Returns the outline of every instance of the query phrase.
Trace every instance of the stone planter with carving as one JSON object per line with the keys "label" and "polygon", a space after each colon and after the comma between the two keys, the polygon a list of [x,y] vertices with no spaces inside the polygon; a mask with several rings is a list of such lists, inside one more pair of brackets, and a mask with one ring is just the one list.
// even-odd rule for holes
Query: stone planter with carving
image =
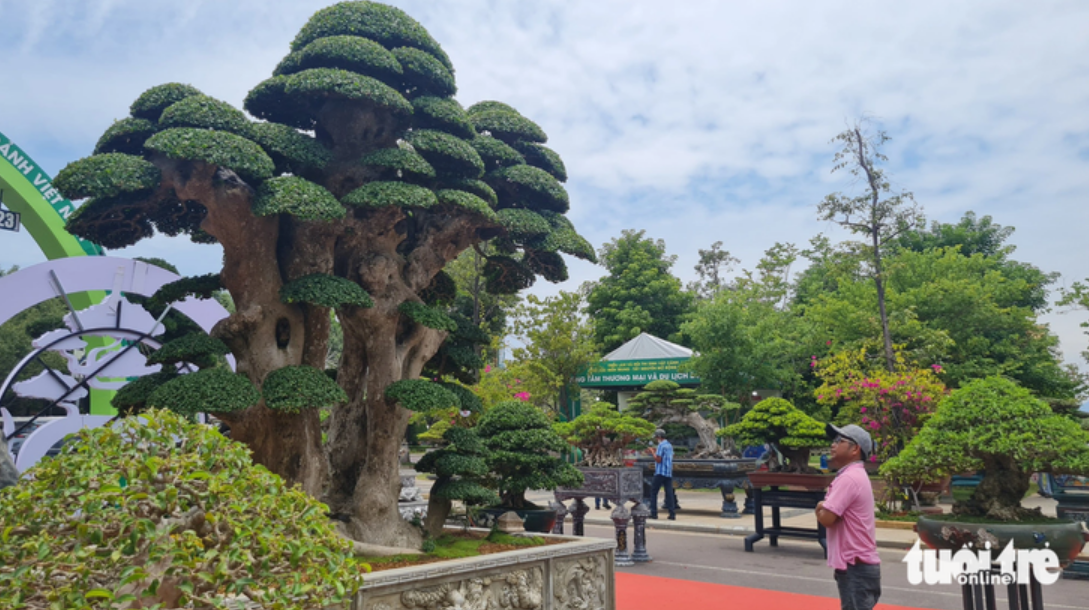
{"label": "stone planter with carving", "polygon": [[456,607],[461,610],[486,610],[497,609],[524,610],[615,610],[613,558],[615,542],[608,540],[559,537],[568,541],[563,543],[382,571],[370,574],[352,604],[343,610],[427,610]]}

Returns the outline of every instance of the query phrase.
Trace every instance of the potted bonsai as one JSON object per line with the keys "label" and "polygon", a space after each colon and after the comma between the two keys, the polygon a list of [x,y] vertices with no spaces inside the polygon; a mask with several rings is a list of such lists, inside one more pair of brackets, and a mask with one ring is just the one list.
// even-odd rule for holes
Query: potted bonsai
{"label": "potted bonsai", "polygon": [[637,413],[657,426],[663,428],[668,424],[681,424],[692,428],[699,437],[699,443],[694,453],[688,457],[692,459],[730,459],[740,457],[736,454],[721,447],[716,436],[717,427],[712,419],[723,413],[740,408],[739,404],[727,402],[722,396],[710,394],[700,394],[695,390],[680,387],[676,382],[665,380],[656,380],[645,385],[644,390],[631,399],[626,410]]}
{"label": "potted bonsai", "polygon": [[1084,544],[1080,523],[1045,518],[1038,509],[1029,510],[1020,505],[1031,486],[1030,476],[1034,472],[1061,474],[1089,474],[1089,434],[1071,419],[1054,413],[1047,404],[1013,382],[997,376],[974,381],[953,392],[941,402],[935,413],[907,447],[882,467],[882,474],[905,480],[934,481],[955,472],[981,470],[984,476],[969,499],[955,503],[951,515],[921,517],[916,528],[922,541],[933,548],[959,548],[967,542],[1003,547],[1012,539],[1017,548],[1043,548],[1046,542],[1064,563],[1077,556]]}
{"label": "potted bonsai", "polygon": [[749,478],[754,486],[775,485],[793,485],[822,489],[828,486],[831,478],[820,474],[808,465],[811,448],[825,447],[828,443],[825,433],[825,425],[796,408],[787,400],[780,398],[768,398],[759,402],[738,422],[720,430],[717,434],[732,437],[743,445],[770,445],[768,473],[750,473]]}
{"label": "potted bonsai", "polygon": [[478,523],[487,524],[504,512],[515,511],[523,520],[527,531],[550,532],[556,519],[556,511],[538,507],[525,499],[526,490],[553,490],[559,487],[577,487],[583,483],[583,475],[573,466],[565,462],[557,455],[566,448],[566,443],[553,429],[549,418],[539,409],[528,403],[520,401],[505,401],[496,405],[482,416],[475,431],[484,445],[488,473],[481,479],[481,483],[497,492],[500,499],[499,504],[479,511]]}
{"label": "potted bonsai", "polygon": [[570,422],[555,423],[554,430],[569,443],[582,451],[583,455],[582,465],[587,467],[612,468],[623,466],[623,451],[641,441],[646,442],[652,438],[655,430],[654,424],[640,417],[620,412],[613,404],[599,402]]}
{"label": "potted bonsai", "polygon": [[424,528],[430,538],[440,537],[454,500],[460,500],[468,507],[496,503],[496,494],[479,483],[487,475],[486,448],[471,428],[447,427],[441,438],[445,445],[424,455],[415,466],[417,472],[433,474],[437,477],[429,493],[427,517],[424,521]]}
{"label": "potted bonsai", "polygon": [[627,412],[621,413],[613,404],[598,402],[572,421],[554,424],[555,431],[570,444],[581,450],[583,458],[578,470],[584,474],[584,483],[580,489],[565,489],[557,491],[557,499],[593,496],[606,498],[620,502],[627,498],[638,499],[642,497],[642,473],[640,468],[624,468],[624,450],[639,444],[643,445],[653,437],[655,426],[650,422]]}

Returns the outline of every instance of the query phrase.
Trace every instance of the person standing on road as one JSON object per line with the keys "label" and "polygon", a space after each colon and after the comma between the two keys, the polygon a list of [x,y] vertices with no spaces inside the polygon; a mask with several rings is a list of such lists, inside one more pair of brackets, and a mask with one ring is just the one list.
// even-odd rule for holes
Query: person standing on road
{"label": "person standing on road", "polygon": [[673,447],[666,438],[666,432],[662,429],[656,429],[655,438],[659,441],[656,450],[654,447],[648,448],[656,463],[652,489],[651,519],[658,519],[658,496],[660,488],[665,487],[665,507],[669,513],[668,520],[676,520],[675,511],[676,501],[672,481]]}
{"label": "person standing on road", "polygon": [[826,433],[831,440],[829,465],[838,471],[823,501],[819,502],[815,510],[817,519],[827,530],[827,563],[833,568],[843,610],[872,610],[881,596],[880,561],[876,545],[875,508],[872,486],[863,465],[864,460],[873,453],[873,440],[865,430],[854,424],[840,428],[827,424]]}

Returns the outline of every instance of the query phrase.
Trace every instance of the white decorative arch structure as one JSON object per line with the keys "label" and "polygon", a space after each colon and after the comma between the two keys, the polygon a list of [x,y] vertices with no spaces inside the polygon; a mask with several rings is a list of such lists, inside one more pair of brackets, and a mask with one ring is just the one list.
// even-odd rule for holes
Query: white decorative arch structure
{"label": "white decorative arch structure", "polygon": [[[59,296],[65,299],[70,311],[64,320],[68,328],[49,332],[33,341],[35,351],[25,357],[9,374],[0,387],[0,399],[9,387],[18,386],[19,394],[54,399],[68,414],[36,429],[25,439],[16,459],[16,466],[21,473],[35,463],[60,440],[82,428],[102,426],[113,418],[112,414],[80,414],[74,403],[88,390],[75,384],[75,378],[53,371],[46,371],[31,379],[16,383],[13,377],[44,350],[59,351],[68,361],[70,374],[90,376],[100,358],[111,358],[126,378],[157,371],[159,365],[149,366],[137,350],[117,348],[125,341],[140,342],[159,347],[152,337],[158,324],[143,308],[128,302],[123,295],[151,296],[162,286],[181,277],[162,268],[139,261],[115,257],[72,257],[42,263],[0,278],[0,325],[28,308]],[[207,332],[229,313],[216,301],[189,298],[171,305]],[[67,295],[107,290],[108,295],[99,303],[80,311],[74,309]],[[78,359],[70,351],[86,346],[81,336],[103,337],[114,340],[114,344],[89,349]],[[83,383],[93,390],[114,390],[124,385],[125,380],[93,378]],[[5,438],[15,433],[15,422],[5,408],[0,408]],[[234,367],[233,357],[228,356],[229,366]]]}

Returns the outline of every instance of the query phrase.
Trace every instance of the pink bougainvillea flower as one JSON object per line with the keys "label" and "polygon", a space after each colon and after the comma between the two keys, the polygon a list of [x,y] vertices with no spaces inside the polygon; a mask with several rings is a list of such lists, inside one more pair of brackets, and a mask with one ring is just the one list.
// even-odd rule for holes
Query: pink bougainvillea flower
{"label": "pink bougainvillea flower", "polygon": [[522,392],[515,394],[514,397],[524,402],[529,400],[530,396],[531,395],[527,392]]}
{"label": "pink bougainvillea flower", "polygon": [[490,365],[486,365],[484,369],[485,374],[486,373],[488,373],[492,370],[491,369]]}
{"label": "pink bougainvillea flower", "polygon": [[866,413],[867,411],[867,407],[861,407],[860,410],[862,413]]}
{"label": "pink bougainvillea flower", "polygon": [[832,340],[827,340],[826,343],[827,346],[831,346],[832,344]]}

